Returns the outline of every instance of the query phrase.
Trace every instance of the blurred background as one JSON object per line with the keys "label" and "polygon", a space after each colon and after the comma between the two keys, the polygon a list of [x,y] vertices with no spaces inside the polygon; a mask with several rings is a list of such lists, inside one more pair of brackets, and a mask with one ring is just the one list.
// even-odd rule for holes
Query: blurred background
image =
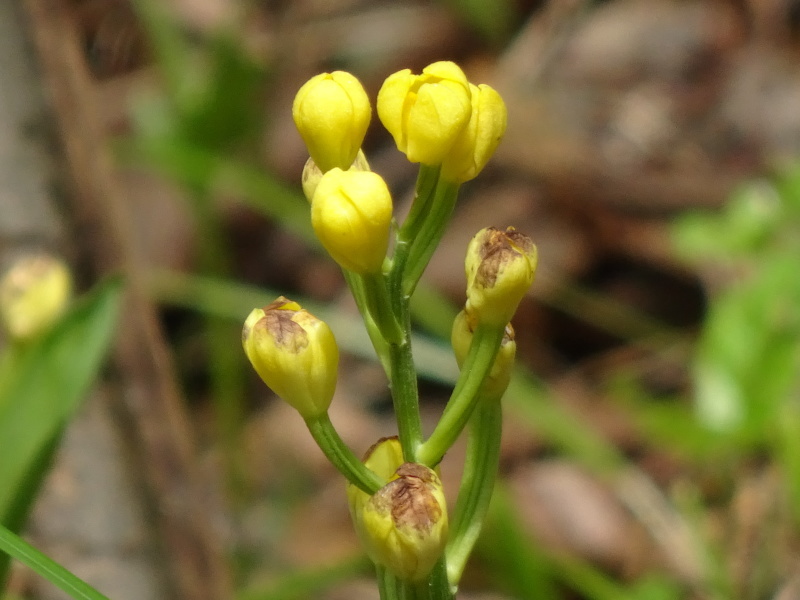
{"label": "blurred background", "polygon": [[[299,181],[307,153],[291,121],[291,102],[299,86],[318,72],[342,69],[357,75],[373,100],[384,78],[396,70],[454,59],[475,83],[489,83],[503,95],[510,113],[507,136],[483,174],[463,187],[453,222],[426,275],[414,305],[424,422],[429,432],[448,397],[457,370],[447,342],[452,318],[464,299],[463,255],[469,238],[483,226],[513,226],[535,239],[541,256],[537,281],[515,317],[519,369],[506,396],[501,484],[458,597],[468,599],[795,599],[800,598],[800,138],[800,3],[795,0],[501,0],[379,1],[349,0],[17,0],[0,7],[0,250],[6,257],[39,248],[68,257],[83,290],[110,274],[123,273],[128,289],[111,366],[68,433],[28,528],[34,542],[112,598],[377,599],[377,591],[352,531],[341,479],[315,447],[300,418],[256,380],[240,349],[240,326],[249,311],[284,293],[330,322],[344,353],[331,419],[359,456],[381,436],[395,434],[388,389],[337,267],[314,242]],[[370,165],[390,183],[399,216],[408,208],[416,174],[375,117],[364,146]],[[14,571],[9,597],[63,598],[21,567]],[[457,493],[463,447],[457,446],[441,465],[449,499]]]}

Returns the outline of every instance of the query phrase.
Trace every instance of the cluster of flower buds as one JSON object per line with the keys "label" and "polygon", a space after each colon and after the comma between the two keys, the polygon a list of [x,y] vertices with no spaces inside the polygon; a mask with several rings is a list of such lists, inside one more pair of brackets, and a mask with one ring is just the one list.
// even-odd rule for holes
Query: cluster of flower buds
{"label": "cluster of flower buds", "polygon": [[[367,95],[359,81],[349,73],[336,71],[315,76],[302,86],[293,102],[293,118],[311,156],[303,172],[303,190],[312,205],[312,225],[323,246],[343,268],[359,273],[372,272],[382,264],[386,252],[391,222],[392,203],[385,184],[378,175],[353,175],[371,171],[361,148],[372,114]],[[473,86],[455,63],[444,61],[431,64],[417,76],[406,69],[388,77],[378,93],[377,110],[380,120],[393,137],[397,146],[411,162],[440,167],[442,179],[459,184],[474,178],[485,166],[505,133],[507,117],[505,104],[499,94],[487,85]]]}
{"label": "cluster of flower buds", "polygon": [[[407,321],[407,308],[395,308],[408,300],[452,212],[460,185],[476,177],[490,160],[506,130],[507,112],[501,96],[488,85],[472,85],[458,65],[445,61],[433,63],[416,75],[407,69],[388,76],[377,94],[376,114],[410,162],[420,164],[417,194],[408,219],[396,230],[393,245],[393,202],[382,176],[372,172],[361,148],[373,113],[366,92],[354,75],[340,71],[317,75],[300,88],[292,108],[294,121],[310,155],[302,174],[303,191],[310,204],[311,225],[323,247],[345,271],[376,348],[392,384],[393,401],[398,387],[414,388],[396,397],[411,398],[417,426],[408,419],[408,403],[398,410],[398,428],[402,437],[383,439],[370,449],[362,464],[340,440],[327,417],[337,380],[338,349],[328,326],[283,296],[265,308],[254,310],[246,320],[241,340],[248,358],[265,383],[302,415],[323,451],[349,479],[348,496],[354,526],[370,558],[398,579],[416,585],[428,579],[447,547],[448,515],[441,481],[433,469],[469,420],[482,396],[484,406],[496,407],[511,378],[516,346],[510,321],[532,281],[537,263],[536,249],[530,239],[510,228],[503,230],[490,227],[479,232],[469,245],[465,266],[468,283],[466,305],[453,324],[452,343],[462,374],[442,419],[428,440],[422,440],[415,379],[407,377],[408,369],[396,367],[402,345],[410,352],[410,332],[400,330]],[[470,501],[474,515],[455,515],[454,538],[467,539],[457,524],[481,516],[484,505]],[[494,433],[483,437],[499,448],[499,429],[483,428]],[[480,475],[471,477],[475,486],[482,480]]]}

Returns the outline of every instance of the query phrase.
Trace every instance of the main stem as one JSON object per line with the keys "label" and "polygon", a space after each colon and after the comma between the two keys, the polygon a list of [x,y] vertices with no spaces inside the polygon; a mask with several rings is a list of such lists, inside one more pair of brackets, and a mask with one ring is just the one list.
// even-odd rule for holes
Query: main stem
{"label": "main stem", "polygon": [[410,211],[397,234],[392,262],[392,270],[390,276],[390,294],[398,301],[403,298],[402,287],[402,280],[406,271],[406,267],[412,245],[419,235],[420,231],[429,215],[437,185],[440,168],[423,165],[421,164],[416,184],[415,195]]}
{"label": "main stem", "polygon": [[410,336],[410,325],[408,317],[408,304],[404,301],[403,319],[400,323],[404,333],[403,341],[398,344],[389,344],[389,361],[391,365],[390,385],[397,421],[399,438],[403,452],[404,459],[408,462],[417,462],[417,450],[422,441],[422,433],[416,371],[414,366]]}
{"label": "main stem", "polygon": [[385,277],[380,274],[367,274],[361,277],[367,309],[382,340],[381,345],[375,344],[377,352],[385,351],[388,356],[384,368],[388,375],[394,408],[397,420],[399,437],[405,461],[415,462],[417,449],[422,440],[422,435],[417,384],[417,377],[412,355],[408,298],[396,295],[398,290],[391,288],[393,273]]}

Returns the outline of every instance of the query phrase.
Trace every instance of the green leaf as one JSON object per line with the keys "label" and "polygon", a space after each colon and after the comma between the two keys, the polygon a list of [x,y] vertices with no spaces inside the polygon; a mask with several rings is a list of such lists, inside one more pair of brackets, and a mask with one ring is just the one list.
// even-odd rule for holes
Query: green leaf
{"label": "green leaf", "polygon": [[718,431],[748,430],[753,433],[768,426],[779,410],[795,381],[800,353],[800,320],[796,308],[800,300],[800,285],[796,282],[797,262],[795,257],[770,253],[747,280],[732,287],[715,299],[699,341],[694,370],[697,398],[698,415],[705,424]]}
{"label": "green leaf", "polygon": [[0,505],[0,523],[20,523],[20,515],[28,509],[18,499],[44,475],[58,436],[85,396],[106,354],[114,332],[120,300],[121,285],[117,279],[107,283],[79,302],[55,327],[30,346],[10,357],[12,367],[6,373],[0,398]]}
{"label": "green leaf", "polygon": [[30,545],[8,529],[0,524],[0,552],[4,552],[10,556],[19,560],[43,577],[67,593],[76,600],[108,600],[108,598],[60,565]]}

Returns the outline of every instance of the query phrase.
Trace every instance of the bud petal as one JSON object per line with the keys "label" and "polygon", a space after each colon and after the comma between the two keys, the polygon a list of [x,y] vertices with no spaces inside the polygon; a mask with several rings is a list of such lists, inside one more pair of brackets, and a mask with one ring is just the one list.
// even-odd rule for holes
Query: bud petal
{"label": "bud petal", "polygon": [[377,107],[379,118],[393,137],[398,148],[411,162],[432,165],[441,164],[468,122],[472,108],[469,83],[460,68],[452,62],[443,61],[428,65],[420,75],[413,75],[408,69],[395,73],[387,78],[378,94]]}
{"label": "bud petal", "polygon": [[283,297],[279,298],[263,309],[254,309],[245,322],[242,334],[242,340],[244,351],[256,371],[269,388],[298,411],[305,420],[324,414],[330,405],[336,386],[338,362],[338,349],[333,335],[328,325],[301,308],[298,304]]}
{"label": "bud petal", "polygon": [[33,338],[48,328],[60,317],[67,305],[72,292],[72,279],[68,268],[64,262],[52,256],[46,255],[33,255],[24,257],[11,266],[0,281],[0,317],[4,328],[12,338],[20,340]]}
{"label": "bud petal", "polygon": [[[315,162],[313,158],[309,157],[304,167],[302,175],[302,188],[305,196],[309,203],[312,201],[315,192],[320,180],[322,179],[323,173]],[[348,170],[365,171],[370,171],[369,164],[363,151],[359,149],[356,158]]]}
{"label": "bud petal", "polygon": [[[514,328],[508,323],[505,328],[504,336],[494,363],[482,386],[482,392],[485,396],[499,398],[505,391],[508,386],[513,371],[516,349]],[[454,321],[451,336],[451,342],[459,369],[463,366],[472,342],[474,329],[477,324],[474,318],[463,309],[456,317]]]}
{"label": "bud petal", "polygon": [[321,170],[325,172],[335,167],[346,169],[352,164],[363,142],[371,117],[371,108],[368,97],[359,80],[349,73],[342,71],[335,71],[331,73],[322,73],[312,78],[301,87],[295,98],[292,109],[295,124],[308,149],[309,153]]}
{"label": "bud petal", "polygon": [[404,581],[418,582],[424,580],[443,553],[447,539],[448,523],[446,504],[441,482],[433,470],[415,463],[403,463],[386,472],[381,472],[395,465],[395,461],[402,461],[402,452],[396,437],[382,440],[372,448],[365,464],[382,476],[390,475],[394,478],[371,497],[352,485],[348,486],[348,496],[356,530],[370,558],[376,563],[382,565]]}
{"label": "bud petal", "polygon": [[325,174],[320,181],[313,197],[311,211],[312,226],[321,243],[338,264],[344,268],[360,274],[380,272],[388,247],[392,216],[392,199],[386,183],[377,173],[353,170],[346,171],[336,168]]}
{"label": "bud petal", "polygon": [[467,282],[467,302],[465,310],[478,322],[492,326],[502,327],[511,320],[519,303],[532,283],[537,265],[537,250],[531,239],[510,227],[503,231],[491,226],[480,231],[470,242],[465,263]]}
{"label": "bud petal", "polygon": [[501,141],[507,127],[507,110],[502,98],[493,88],[484,84],[477,86],[470,84],[472,104],[470,121],[457,140],[442,164],[442,177],[449,182],[461,183],[473,179],[481,172]]}

